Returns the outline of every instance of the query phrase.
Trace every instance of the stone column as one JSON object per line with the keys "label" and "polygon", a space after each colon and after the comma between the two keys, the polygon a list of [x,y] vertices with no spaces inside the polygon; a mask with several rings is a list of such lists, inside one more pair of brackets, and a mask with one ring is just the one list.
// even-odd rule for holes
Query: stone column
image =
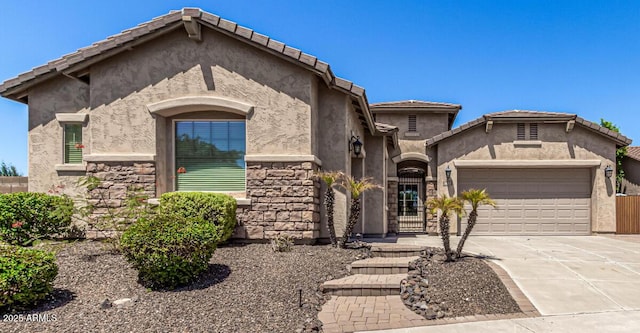
{"label": "stone column", "polygon": [[[427,215],[426,223],[427,225],[427,231],[429,235],[438,235],[438,218],[437,214],[432,214],[427,207],[426,209]],[[426,181],[426,201],[437,196],[437,181],[433,180],[429,180],[431,181]]]}
{"label": "stone column", "polygon": [[396,234],[399,232],[398,223],[398,219],[397,215],[398,211],[398,178],[387,177],[387,191],[388,195],[387,199],[388,209],[387,213],[388,229],[388,234]]}

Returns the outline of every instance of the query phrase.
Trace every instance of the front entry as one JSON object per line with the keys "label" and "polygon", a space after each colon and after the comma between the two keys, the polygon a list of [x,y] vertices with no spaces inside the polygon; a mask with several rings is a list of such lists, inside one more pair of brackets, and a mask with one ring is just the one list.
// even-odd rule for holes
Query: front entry
{"label": "front entry", "polygon": [[425,193],[424,171],[416,168],[405,168],[398,171],[398,225],[400,233],[421,233],[426,231],[425,206],[424,207]]}

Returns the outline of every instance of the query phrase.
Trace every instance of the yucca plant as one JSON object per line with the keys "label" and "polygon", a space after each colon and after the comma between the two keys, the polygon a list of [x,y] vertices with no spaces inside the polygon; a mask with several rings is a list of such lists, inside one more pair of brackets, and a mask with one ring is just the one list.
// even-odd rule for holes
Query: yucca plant
{"label": "yucca plant", "polygon": [[358,180],[352,176],[344,175],[340,185],[350,192],[351,196],[350,211],[348,221],[343,233],[343,235],[340,241],[340,246],[344,248],[345,247],[350,234],[351,234],[359,218],[361,210],[361,196],[365,191],[382,188],[373,182],[372,178],[368,177],[365,177]]}
{"label": "yucca plant", "polygon": [[471,211],[468,216],[466,228],[457,246],[456,254],[456,258],[460,258],[461,254],[464,244],[476,223],[478,214],[477,212],[478,208],[482,205],[488,205],[496,208],[496,202],[492,199],[486,191],[486,189],[470,189],[461,193],[460,198],[464,203],[469,203],[471,207]]}
{"label": "yucca plant", "polygon": [[329,171],[325,172],[320,172],[316,175],[327,185],[327,189],[324,196],[324,202],[326,210],[327,218],[327,226],[329,233],[330,239],[332,246],[336,247],[337,243],[335,227],[334,222],[334,212],[335,192],[334,187],[338,181],[342,179],[344,175],[344,173],[337,171]]}
{"label": "yucca plant", "polygon": [[427,206],[433,215],[438,211],[442,212],[439,219],[440,231],[447,262],[452,261],[452,252],[450,246],[449,236],[450,224],[450,215],[453,213],[459,216],[463,214],[463,202],[457,197],[449,197],[445,195],[429,199],[427,202]]}

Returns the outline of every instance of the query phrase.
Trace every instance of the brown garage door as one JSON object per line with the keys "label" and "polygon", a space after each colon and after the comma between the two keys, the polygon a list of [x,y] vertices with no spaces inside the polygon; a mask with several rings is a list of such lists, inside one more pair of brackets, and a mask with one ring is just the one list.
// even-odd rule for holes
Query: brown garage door
{"label": "brown garage door", "polygon": [[[591,180],[590,169],[460,169],[458,173],[458,190],[463,191],[472,188],[486,188],[491,197],[495,199],[498,205],[498,210],[485,207],[479,210],[478,222],[472,233],[478,235],[586,235],[590,233],[590,214]],[[460,231],[466,229],[466,220],[463,216]]]}

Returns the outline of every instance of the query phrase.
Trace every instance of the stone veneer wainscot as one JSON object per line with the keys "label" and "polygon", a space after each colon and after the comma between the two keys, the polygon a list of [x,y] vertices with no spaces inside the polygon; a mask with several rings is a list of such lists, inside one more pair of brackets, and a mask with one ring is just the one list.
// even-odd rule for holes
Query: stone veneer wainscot
{"label": "stone veneer wainscot", "polygon": [[247,198],[251,200],[248,206],[239,206],[238,213],[238,224],[234,237],[250,239],[269,239],[279,234],[292,236],[293,238],[311,241],[319,237],[320,229],[320,201],[319,197],[320,187],[319,180],[314,176],[319,166],[312,162],[247,162]]}

